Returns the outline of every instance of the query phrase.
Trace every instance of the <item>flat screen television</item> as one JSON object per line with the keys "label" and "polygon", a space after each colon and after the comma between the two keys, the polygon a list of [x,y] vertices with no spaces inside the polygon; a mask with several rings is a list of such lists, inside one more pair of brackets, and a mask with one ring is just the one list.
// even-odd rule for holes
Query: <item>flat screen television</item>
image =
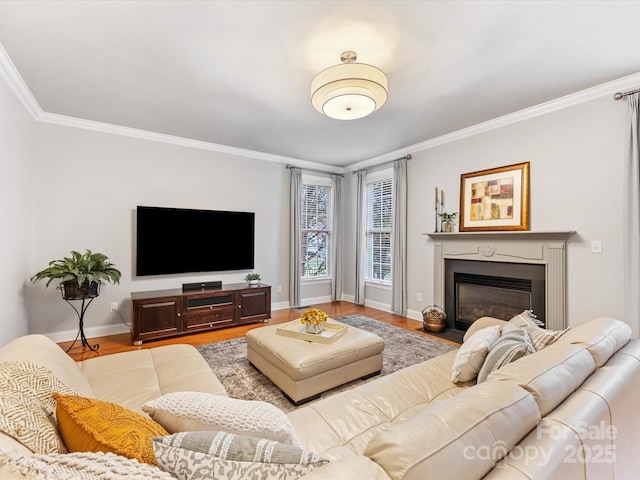
{"label": "flat screen television", "polygon": [[242,212],[137,206],[136,229],[136,276],[144,276],[201,272],[213,272],[254,269],[254,242],[255,214],[251,212]]}

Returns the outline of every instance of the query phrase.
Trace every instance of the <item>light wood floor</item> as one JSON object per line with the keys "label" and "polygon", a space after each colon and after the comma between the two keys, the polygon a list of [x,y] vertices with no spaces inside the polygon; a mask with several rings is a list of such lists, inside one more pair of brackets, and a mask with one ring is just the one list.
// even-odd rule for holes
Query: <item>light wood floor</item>
{"label": "light wood floor", "polygon": [[[186,343],[196,346],[243,337],[247,331],[264,325],[264,323],[253,324],[223,329],[204,333],[188,335],[164,340],[146,342],[139,346],[132,346],[130,333],[92,338],[88,339],[90,344],[99,344],[99,351],[93,352],[77,343],[68,353],[76,361],[98,356],[171,344]],[[422,335],[432,336],[415,330],[420,327],[420,323],[408,318],[368,307],[356,305],[349,302],[340,301],[314,305],[324,311],[332,318],[338,318],[350,315],[359,314],[399,327],[407,329]],[[268,324],[278,324],[299,318],[304,309],[274,310]],[[65,351],[70,346],[72,342],[63,342],[59,344]],[[445,342],[452,343],[437,337],[431,337]]]}

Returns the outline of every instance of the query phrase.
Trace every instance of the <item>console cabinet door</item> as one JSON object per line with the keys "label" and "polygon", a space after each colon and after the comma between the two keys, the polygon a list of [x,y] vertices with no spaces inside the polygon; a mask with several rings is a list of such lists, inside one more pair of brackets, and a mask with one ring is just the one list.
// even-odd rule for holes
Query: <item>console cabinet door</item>
{"label": "console cabinet door", "polygon": [[134,300],[133,304],[135,321],[132,322],[133,334],[133,342],[140,342],[144,340],[168,336],[175,334],[182,330],[181,326],[182,297],[165,297],[163,298],[152,298],[148,299]]}
{"label": "console cabinet door", "polygon": [[238,291],[238,323],[250,323],[269,319],[271,316],[271,289],[256,287]]}

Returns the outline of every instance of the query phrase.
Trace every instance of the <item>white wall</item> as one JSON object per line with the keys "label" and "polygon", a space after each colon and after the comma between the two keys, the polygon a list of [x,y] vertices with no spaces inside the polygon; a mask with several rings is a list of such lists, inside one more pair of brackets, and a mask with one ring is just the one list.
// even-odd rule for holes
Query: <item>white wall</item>
{"label": "white wall", "polygon": [[[622,216],[623,196],[622,188],[627,108],[626,102],[615,102],[608,96],[439,146],[412,153],[413,159],[408,164],[408,284],[409,316],[421,320],[421,309],[433,303],[433,245],[426,233],[434,231],[434,190],[436,186],[445,190],[445,212],[459,212],[460,178],[462,174],[526,161],[530,162],[531,230],[577,230],[568,243],[568,317],[570,325],[575,325],[597,316],[607,316],[624,319],[623,302]],[[353,299],[355,261],[353,253],[355,234],[351,226],[355,224],[355,179],[347,183],[349,188],[348,201],[344,291],[346,298]],[[590,254],[590,242],[595,239],[602,241],[603,254]],[[384,299],[367,290],[366,303],[380,303],[384,309]],[[417,293],[422,293],[423,301],[417,302]]]}
{"label": "white wall", "polygon": [[16,337],[29,332],[29,279],[31,275],[31,204],[33,165],[33,151],[32,147],[35,143],[35,122],[10,88],[0,77],[0,232],[0,297],[0,305],[2,305],[2,328],[0,328],[0,345]]}
{"label": "white wall", "polygon": [[[625,102],[615,102],[608,96],[414,154],[408,165],[409,179],[409,226],[408,237],[409,277],[409,306],[413,316],[419,318],[420,309],[433,302],[433,249],[431,240],[422,233],[434,231],[434,186],[445,189],[445,212],[459,211],[460,174],[522,162],[530,161],[530,198],[531,230],[577,230],[568,243],[568,317],[570,325],[575,325],[597,316],[610,316],[623,319],[622,209],[623,203],[622,187],[627,107]],[[590,253],[590,242],[594,239],[602,240],[603,254]],[[424,302],[416,302],[416,292],[423,292]]]}
{"label": "white wall", "polygon": [[[120,285],[106,284],[86,313],[86,329],[91,335],[126,330],[118,315],[109,311],[110,302],[118,301],[122,317],[129,324],[131,307],[130,292],[182,287],[182,282],[220,280],[227,283],[242,282],[247,271],[136,278],[133,270],[134,234],[134,213],[137,205],[248,211],[256,212],[256,233],[255,270],[262,275],[262,281],[273,286],[272,297],[274,303],[288,301],[288,272],[289,174],[287,169],[281,164],[109,134],[49,124],[40,124],[35,179],[34,180],[33,257],[32,271],[38,271],[50,261],[66,255],[72,250],[88,249],[105,253],[123,273]],[[41,282],[33,286],[32,332],[55,333],[53,339],[72,338],[77,329],[77,317],[52,286],[46,290]],[[194,228],[192,235],[208,235],[212,233]],[[283,285],[283,293],[277,294],[276,285]]]}

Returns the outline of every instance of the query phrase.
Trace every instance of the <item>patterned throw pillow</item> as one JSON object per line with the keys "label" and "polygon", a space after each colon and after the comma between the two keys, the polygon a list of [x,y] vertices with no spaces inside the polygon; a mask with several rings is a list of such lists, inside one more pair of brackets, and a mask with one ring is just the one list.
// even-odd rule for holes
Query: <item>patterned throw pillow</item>
{"label": "patterned throw pillow", "polygon": [[542,327],[543,323],[537,319],[536,315],[534,314],[532,310],[525,310],[520,314],[515,316],[508,321],[513,326],[518,328],[535,327]]}
{"label": "patterned throw pillow", "polygon": [[480,329],[464,342],[456,354],[452,368],[452,381],[455,383],[468,382],[475,379],[489,351],[495,342],[499,339],[501,330],[500,326],[495,325]]}
{"label": "patterned throw pillow", "polygon": [[528,333],[523,329],[516,329],[502,335],[494,344],[488,354],[477,376],[477,383],[484,382],[490,373],[522,357],[535,352]]}
{"label": "patterned throw pillow", "polygon": [[279,442],[296,446],[301,446],[294,429],[288,417],[277,407],[267,402],[236,399],[218,395],[200,392],[177,392],[164,395],[143,405],[142,410],[148,413],[150,417],[161,425],[170,433],[190,431],[218,430],[243,435],[247,435],[274,440]]}
{"label": "patterned throw pillow", "polygon": [[153,421],[125,408],[113,403],[77,396],[61,395],[54,392],[53,396],[57,403],[57,411],[59,430],[66,446],[70,452],[110,452],[150,464],[157,465],[152,445],[152,437],[169,434],[163,427]]}
{"label": "patterned throw pillow", "polygon": [[176,433],[166,437],[153,439],[153,446],[160,468],[171,473],[181,480],[233,480],[277,478],[283,480],[296,480],[315,468],[329,462],[315,454],[301,448],[261,438],[235,435],[227,432],[201,431]]}
{"label": "patterned throw pillow", "polygon": [[39,365],[24,361],[0,362],[0,431],[14,438],[35,453],[47,454],[68,452],[57,430],[55,414],[55,402],[52,397],[52,392],[57,391],[72,395],[77,393],[61,381],[49,370]]}
{"label": "patterned throw pillow", "polygon": [[163,471],[156,467],[110,453],[81,452],[64,454],[38,455],[23,455],[12,452],[0,452],[0,468],[7,467],[12,474],[23,475],[27,478],[34,480],[69,479],[98,480],[176,480],[171,474]]}
{"label": "patterned throw pillow", "polygon": [[543,329],[542,324],[535,316],[532,311],[528,310],[512,318],[503,328],[503,334],[516,329],[521,328],[525,329],[530,336],[535,350],[538,351],[552,344],[565,333],[570,329],[568,328],[556,331]]}

